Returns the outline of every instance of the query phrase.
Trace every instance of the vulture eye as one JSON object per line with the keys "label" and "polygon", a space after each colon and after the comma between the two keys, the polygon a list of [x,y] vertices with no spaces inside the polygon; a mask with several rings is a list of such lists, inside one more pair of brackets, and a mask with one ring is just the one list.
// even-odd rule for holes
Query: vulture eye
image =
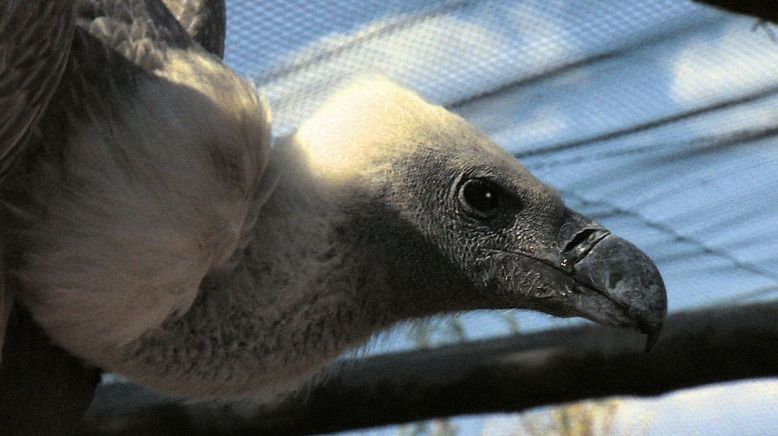
{"label": "vulture eye", "polygon": [[505,201],[505,195],[501,188],[490,182],[480,179],[469,179],[461,187],[459,193],[459,200],[466,211],[480,218],[489,218],[495,215],[502,201]]}

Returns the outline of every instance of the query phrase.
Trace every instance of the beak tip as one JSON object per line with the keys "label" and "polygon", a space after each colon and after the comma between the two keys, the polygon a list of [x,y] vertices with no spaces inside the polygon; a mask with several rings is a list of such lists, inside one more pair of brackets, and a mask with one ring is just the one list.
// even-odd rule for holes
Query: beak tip
{"label": "beak tip", "polygon": [[[652,350],[660,338],[664,325],[667,313],[666,294],[664,286],[661,282],[657,291],[649,294],[655,297],[648,299],[654,303],[647,308],[643,307],[642,313],[637,316],[639,330],[646,335],[646,341],[645,350],[646,354]],[[661,276],[657,273],[657,277],[661,280]]]}
{"label": "beak tip", "polygon": [[661,326],[646,333],[646,342],[644,350],[644,353],[649,353],[654,347],[658,341],[661,334]]}
{"label": "beak tip", "polygon": [[576,272],[578,279],[592,288],[597,289],[616,306],[622,309],[623,325],[635,327],[647,336],[645,351],[650,351],[658,341],[667,312],[667,295],[663,279],[656,266],[648,256],[631,243],[609,233],[589,250],[587,254],[576,265]]}

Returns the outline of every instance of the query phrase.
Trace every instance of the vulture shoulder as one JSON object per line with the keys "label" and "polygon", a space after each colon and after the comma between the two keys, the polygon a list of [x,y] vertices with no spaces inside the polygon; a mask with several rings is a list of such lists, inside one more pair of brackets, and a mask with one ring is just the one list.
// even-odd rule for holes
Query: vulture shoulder
{"label": "vulture shoulder", "polygon": [[[217,3],[169,2],[186,25],[186,30],[161,0],[9,0],[0,4],[0,177],[2,273],[10,271],[18,305],[0,288],[0,339],[10,329],[0,380],[0,434],[17,430],[34,434],[66,434],[90,400],[98,372],[83,365],[83,357],[67,340],[78,340],[79,333],[64,338],[52,333],[70,330],[62,323],[74,322],[102,336],[115,320],[107,301],[123,306],[135,296],[148,303],[145,308],[162,308],[161,319],[182,308],[197,292],[197,277],[185,292],[172,285],[196,270],[202,274],[226,264],[256,212],[254,192],[264,166],[264,154],[269,144],[269,113],[253,86],[242,81],[191,39],[220,56],[224,30],[216,13],[202,8]],[[121,285],[135,283],[132,276],[104,273],[107,265],[153,278],[159,298],[147,288],[131,289]],[[147,240],[157,235],[157,247],[143,252],[132,241]],[[226,241],[214,252],[199,251],[213,240]],[[96,327],[82,315],[91,313],[107,323]],[[178,219],[195,211],[203,212],[195,222]],[[125,315],[124,322],[138,315],[140,322],[148,321],[141,312]],[[220,198],[219,205],[208,207],[211,197]],[[80,343],[88,346],[95,338],[82,337]],[[13,169],[17,177],[3,177]]]}
{"label": "vulture shoulder", "polygon": [[19,278],[23,303],[56,344],[97,365],[108,348],[134,340],[148,328],[189,310],[203,276],[231,270],[234,255],[245,245],[259,208],[258,191],[270,142],[269,109],[253,85],[241,79],[193,40],[161,0],[79,0],[76,4],[76,28],[69,59],[60,86],[41,125],[40,150],[12,189],[8,209],[15,212],[13,269]]}
{"label": "vulture shoulder", "polygon": [[[11,242],[18,225],[31,210],[25,199],[30,186],[48,182],[32,179],[40,153],[61,156],[67,146],[63,140],[73,129],[70,116],[85,117],[83,101],[95,101],[95,94],[104,94],[107,89],[129,87],[135,75],[144,69],[153,70],[162,66],[160,45],[183,47],[192,44],[186,33],[160,2],[83,0],[43,1],[12,0],[0,3],[0,124],[0,183],[4,228],[2,241],[3,261],[0,278],[5,276],[6,264],[15,262]],[[3,344],[6,326],[14,301],[12,287],[3,278],[0,282],[0,350]],[[13,172],[20,176],[12,179]]]}
{"label": "vulture shoulder", "polygon": [[[68,58],[74,27],[73,2],[69,0],[53,2],[18,0],[9,0],[0,3],[0,185],[4,182],[21,159],[27,154],[34,143],[37,135],[37,125],[58,86]],[[13,301],[11,291],[6,289],[3,277],[3,271],[0,266],[0,350],[2,349],[6,325]]]}

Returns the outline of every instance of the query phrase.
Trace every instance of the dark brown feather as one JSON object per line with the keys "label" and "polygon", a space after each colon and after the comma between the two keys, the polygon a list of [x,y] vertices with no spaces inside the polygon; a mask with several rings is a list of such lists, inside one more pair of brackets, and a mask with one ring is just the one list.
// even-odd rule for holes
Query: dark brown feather
{"label": "dark brown feather", "polygon": [[35,127],[45,110],[58,85],[68,57],[74,27],[73,0],[49,1],[7,0],[0,3],[0,184],[29,149],[35,135]]}
{"label": "dark brown feather", "polygon": [[223,59],[226,30],[226,8],[224,0],[162,0],[194,41],[198,43],[209,52]]}

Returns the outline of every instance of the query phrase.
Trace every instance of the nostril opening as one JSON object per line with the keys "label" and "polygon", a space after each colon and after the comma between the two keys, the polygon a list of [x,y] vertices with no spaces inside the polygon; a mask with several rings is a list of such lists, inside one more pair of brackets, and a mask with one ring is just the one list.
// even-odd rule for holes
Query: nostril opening
{"label": "nostril opening", "polygon": [[615,288],[618,284],[623,278],[622,274],[618,272],[614,272],[609,275],[608,282],[609,289],[610,288]]}
{"label": "nostril opening", "polygon": [[572,250],[579,245],[588,240],[590,236],[598,231],[598,229],[587,228],[576,234],[572,240],[564,247],[564,253]]}
{"label": "nostril opening", "polygon": [[607,237],[610,233],[606,230],[600,227],[587,227],[576,234],[566,245],[560,255],[560,266],[569,272],[572,272],[572,268],[584,258],[599,242]]}

